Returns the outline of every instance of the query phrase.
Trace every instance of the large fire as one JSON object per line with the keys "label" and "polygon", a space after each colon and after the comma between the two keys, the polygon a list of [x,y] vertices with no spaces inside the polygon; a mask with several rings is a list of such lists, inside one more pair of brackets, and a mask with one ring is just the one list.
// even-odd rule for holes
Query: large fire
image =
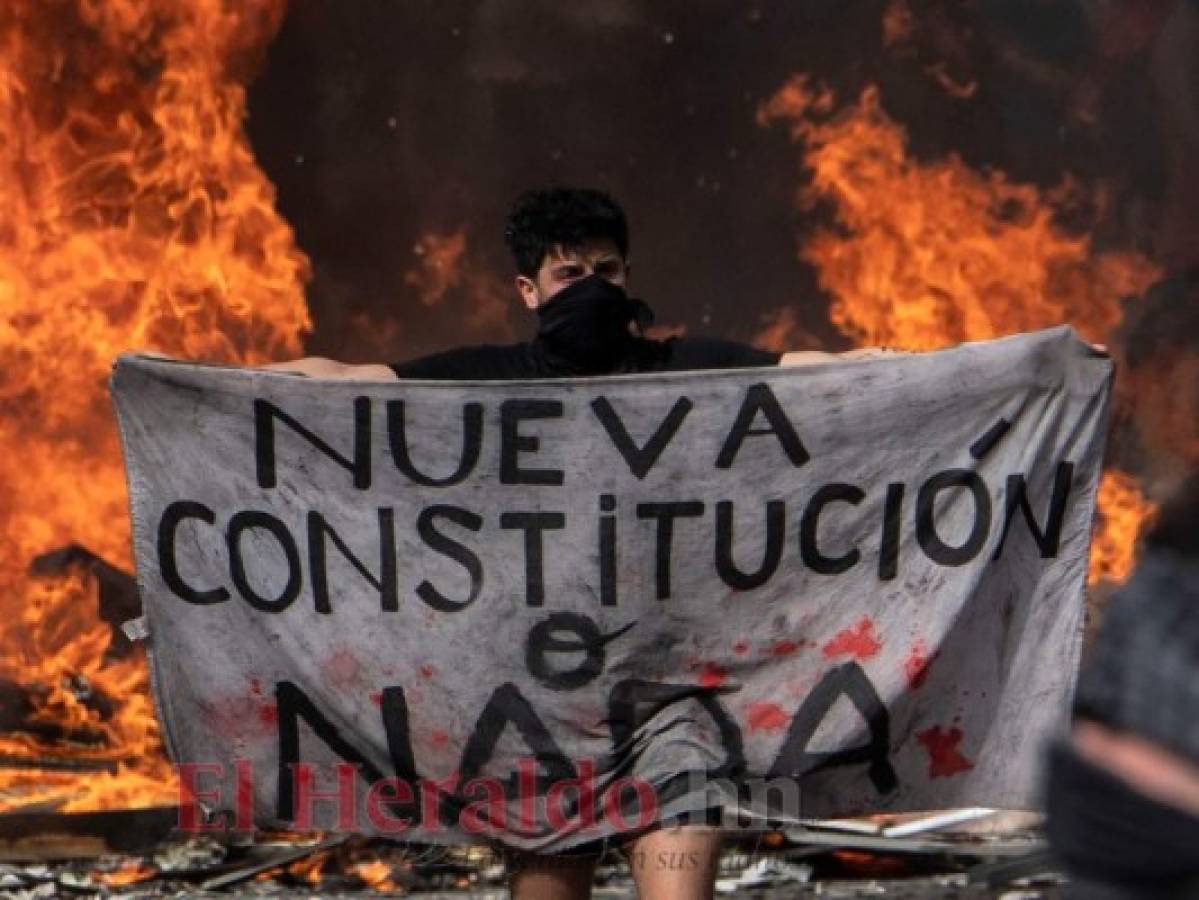
{"label": "large fire", "polygon": [[787,120],[794,139],[804,145],[804,163],[812,174],[799,199],[806,207],[832,201],[837,227],[820,230],[806,240],[800,255],[816,268],[821,284],[833,297],[831,317],[841,330],[861,344],[925,350],[1070,322],[1089,340],[1101,343],[1121,319],[1119,300],[1142,292],[1160,276],[1160,270],[1138,253],[1095,252],[1087,235],[1070,235],[1057,222],[1053,203],[1073,187],[1068,183],[1051,196],[1030,185],[1010,183],[1000,171],[981,175],[955,157],[923,164],[909,156],[905,129],[884,113],[877,88],[866,88],[856,103],[838,111],[832,92],[814,88],[800,75],[781,88],[759,111],[759,121]]}
{"label": "large fire", "polygon": [[297,354],[308,319],[302,289],[308,268],[287,224],[274,211],[272,186],[256,166],[242,132],[244,81],[283,17],[283,0],[188,0],[19,0],[0,7],[0,482],[0,592],[8,621],[0,641],[0,679],[26,691],[27,723],[48,723],[76,739],[47,742],[13,732],[0,738],[0,755],[26,760],[75,754],[115,762],[116,773],[80,775],[32,770],[0,773],[0,809],[57,797],[63,810],[176,802],[175,782],[161,749],[141,655],[105,665],[110,630],[98,620],[95,579],[82,571],[58,577],[31,577],[27,567],[39,553],[76,541],[116,566],[131,569],[124,481],[105,381],[114,356],[130,348],[148,348],[188,358],[250,363]]}
{"label": "large fire", "polygon": [[[1096,251],[1087,235],[1073,235],[1059,224],[1056,207],[1081,189],[1067,179],[1055,192],[1009,181],[1001,172],[978,173],[955,156],[932,162],[919,162],[909,153],[905,129],[885,113],[876,87],[866,88],[855,103],[840,107],[831,91],[798,74],[759,108],[759,124],[786,121],[793,141],[802,145],[806,179],[797,199],[804,208],[830,207],[834,223],[806,237],[799,256],[815,267],[821,286],[832,296],[831,319],[855,344],[925,351],[1069,322],[1091,342],[1103,343],[1121,321],[1120,299],[1141,293],[1160,277],[1161,270],[1138,252]],[[1100,516],[1089,580],[1124,580],[1131,569],[1137,528],[1151,510],[1128,475],[1106,472],[1099,495]],[[790,334],[776,325],[762,336],[778,339]]]}

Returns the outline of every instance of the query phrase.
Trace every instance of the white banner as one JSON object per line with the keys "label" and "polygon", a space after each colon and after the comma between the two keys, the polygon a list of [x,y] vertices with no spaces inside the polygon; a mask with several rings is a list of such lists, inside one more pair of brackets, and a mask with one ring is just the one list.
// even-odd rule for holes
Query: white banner
{"label": "white banner", "polygon": [[112,380],[125,446],[139,584],[148,625],[154,688],[170,751],[204,807],[228,811],[233,826],[352,828],[438,842],[494,838],[529,849],[558,850],[683,812],[725,804],[809,817],[964,806],[1032,806],[1041,740],[1064,719],[1079,654],[1086,561],[1112,369],[1109,361],[1062,328],[939,352],[817,366],[525,382],[338,382],[132,356],[119,360]]}

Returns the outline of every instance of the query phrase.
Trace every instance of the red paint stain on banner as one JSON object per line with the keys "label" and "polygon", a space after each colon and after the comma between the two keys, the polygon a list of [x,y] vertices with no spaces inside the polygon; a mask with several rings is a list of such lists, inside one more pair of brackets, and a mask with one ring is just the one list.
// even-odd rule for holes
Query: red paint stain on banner
{"label": "red paint stain on banner", "polygon": [[785,657],[793,654],[801,647],[798,642],[791,640],[777,641],[768,651],[772,656],[779,657]]}
{"label": "red paint stain on banner", "polygon": [[264,704],[262,695],[250,695],[231,698],[200,701],[199,708],[201,714],[215,734],[238,742],[246,738],[261,738],[273,735],[278,718],[277,707],[273,704]]}
{"label": "red paint stain on banner", "polygon": [[775,731],[785,729],[789,723],[789,717],[783,709],[774,703],[753,703],[748,708],[748,722],[750,730],[757,731]]}
{"label": "red paint stain on banner", "polygon": [[711,662],[706,662],[703,666],[698,678],[699,684],[704,687],[713,688],[723,685],[728,675],[728,669]]}
{"label": "red paint stain on banner", "polygon": [[864,617],[853,626],[838,633],[823,646],[823,653],[826,658],[834,658],[840,656],[849,656],[862,660],[875,656],[881,648],[881,643],[874,629],[874,622],[868,617]]}
{"label": "red paint stain on banner", "polygon": [[930,656],[927,645],[921,640],[916,640],[911,647],[908,655],[904,662],[904,668],[909,687],[913,691],[921,687],[925,680],[934,657]]}
{"label": "red paint stain on banner", "polygon": [[792,697],[806,698],[811,691],[812,685],[812,681],[810,678],[802,677],[787,682],[787,691]]}
{"label": "red paint stain on banner", "polygon": [[261,696],[263,692],[262,684],[259,678],[251,678],[250,683],[251,689],[251,693],[257,696]]}
{"label": "red paint stain on banner", "polygon": [[447,733],[441,730],[434,730],[431,735],[431,740],[435,745],[442,746],[449,742],[449,737]]}
{"label": "red paint stain on banner", "polygon": [[432,665],[425,664],[420,666],[419,670],[421,677],[428,679],[432,678],[436,670]]}
{"label": "red paint stain on banner", "polygon": [[382,692],[372,692],[369,696],[370,701],[376,706],[381,706],[382,698]]}
{"label": "red paint stain on banner", "polygon": [[940,725],[936,725],[916,734],[917,739],[929,755],[929,778],[949,777],[972,769],[975,765],[962,755],[959,748],[963,735],[962,729],[955,727],[943,730]]}
{"label": "red paint stain on banner", "polygon": [[748,643],[744,640],[738,640],[733,646],[734,653],[741,655],[747,653],[749,648]]}
{"label": "red paint stain on banner", "polygon": [[356,681],[360,675],[361,665],[355,654],[348,650],[343,649],[336,652],[326,660],[323,668],[330,680],[336,684],[343,685]]}

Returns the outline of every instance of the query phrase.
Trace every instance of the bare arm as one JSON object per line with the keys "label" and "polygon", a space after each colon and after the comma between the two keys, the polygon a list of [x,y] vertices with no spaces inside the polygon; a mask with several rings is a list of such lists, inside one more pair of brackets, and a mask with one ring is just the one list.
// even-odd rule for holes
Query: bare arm
{"label": "bare arm", "polygon": [[321,357],[307,357],[296,360],[270,364],[260,367],[268,370],[299,373],[310,377],[331,380],[398,381],[396,374],[389,366],[381,364],[348,364]]}
{"label": "bare arm", "polygon": [[[793,351],[784,353],[779,361],[779,366],[799,366],[823,364],[846,359],[866,359],[889,358],[911,355],[912,351],[876,347],[855,349],[839,353],[832,353],[821,351]],[[1089,344],[1095,351],[1107,355],[1108,351],[1105,344]]]}
{"label": "bare arm", "polygon": [[780,366],[799,366],[823,364],[846,359],[859,359],[880,358],[892,356],[906,355],[906,351],[901,351],[883,348],[862,348],[838,353],[830,353],[822,351],[793,351],[784,353],[779,363]]}

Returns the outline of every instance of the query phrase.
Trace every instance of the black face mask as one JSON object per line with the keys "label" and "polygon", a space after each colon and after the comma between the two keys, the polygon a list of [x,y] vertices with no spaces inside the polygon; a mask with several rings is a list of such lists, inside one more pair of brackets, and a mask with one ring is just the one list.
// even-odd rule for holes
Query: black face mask
{"label": "black face mask", "polygon": [[1053,851],[1075,876],[1134,889],[1136,897],[1193,898],[1199,890],[1199,818],[1140,794],[1120,778],[1092,764],[1067,745],[1061,744],[1051,748],[1047,797],[1047,834]]}
{"label": "black face mask", "polygon": [[635,322],[640,331],[653,322],[653,314],[643,301],[628,297],[622,288],[597,275],[592,275],[572,283],[536,310],[540,321],[536,342],[545,350],[555,368],[578,374],[600,374],[613,371],[627,354],[632,337],[628,326]]}

